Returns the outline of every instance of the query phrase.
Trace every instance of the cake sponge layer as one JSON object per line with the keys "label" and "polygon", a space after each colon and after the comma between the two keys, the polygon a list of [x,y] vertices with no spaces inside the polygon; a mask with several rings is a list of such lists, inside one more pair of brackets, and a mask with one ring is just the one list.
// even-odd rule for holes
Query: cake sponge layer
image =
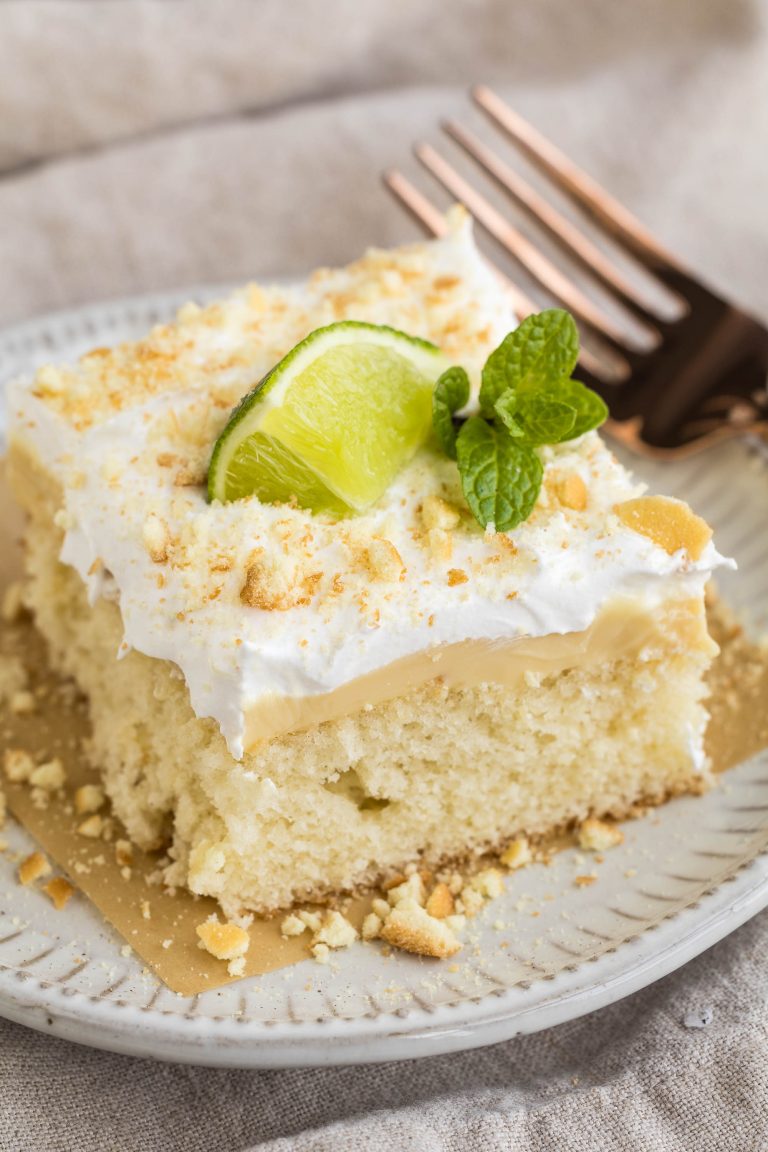
{"label": "cake sponge layer", "polygon": [[234,761],[215,722],[194,715],[184,680],[173,665],[132,651],[116,662],[123,635],[119,607],[104,599],[89,607],[80,577],[57,561],[62,539],[42,501],[35,501],[27,534],[28,597],[56,666],[74,677],[89,699],[93,732],[90,755],[131,838],[142,847],[168,847],[172,860],[165,879],[217,898],[228,916],[244,909],[265,911],[358,888],[420,861],[431,867],[498,847],[517,835],[541,836],[592,815],[621,817],[639,803],[657,803],[674,794],[707,786],[707,768],[696,762],[705,723],[703,675],[712,656],[701,600],[672,600],[658,612],[656,640],[636,657],[603,661],[550,675],[528,674],[518,689],[491,683],[456,689],[437,680],[401,697],[307,731],[275,739]]}

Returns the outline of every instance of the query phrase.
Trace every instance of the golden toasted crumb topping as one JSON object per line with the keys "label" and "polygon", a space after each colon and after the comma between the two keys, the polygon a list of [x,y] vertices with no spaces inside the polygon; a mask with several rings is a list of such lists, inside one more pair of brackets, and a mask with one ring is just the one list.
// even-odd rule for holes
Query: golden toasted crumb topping
{"label": "golden toasted crumb topping", "polygon": [[614,512],[625,525],[634,531],[647,537],[671,555],[684,548],[693,562],[698,561],[712,536],[712,529],[684,503],[670,498],[659,496],[645,496],[636,499],[628,500],[614,506]]}
{"label": "golden toasted crumb topping", "polygon": [[585,482],[577,473],[571,473],[559,483],[557,492],[560,503],[566,508],[576,511],[583,511],[587,508],[588,500],[588,494]]}

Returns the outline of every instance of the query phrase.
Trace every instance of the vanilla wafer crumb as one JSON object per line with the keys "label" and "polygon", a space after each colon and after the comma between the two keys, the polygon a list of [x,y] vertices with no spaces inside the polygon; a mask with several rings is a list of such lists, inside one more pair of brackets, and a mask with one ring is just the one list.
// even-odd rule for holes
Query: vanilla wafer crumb
{"label": "vanilla wafer crumb", "polygon": [[18,873],[19,882],[24,886],[28,886],[51,873],[51,867],[47,859],[43,853],[39,851],[35,851],[24,859],[19,866]]}
{"label": "vanilla wafer crumb", "polygon": [[62,910],[73,896],[75,889],[64,876],[56,876],[42,886],[42,890],[49,898],[53,904],[56,911]]}

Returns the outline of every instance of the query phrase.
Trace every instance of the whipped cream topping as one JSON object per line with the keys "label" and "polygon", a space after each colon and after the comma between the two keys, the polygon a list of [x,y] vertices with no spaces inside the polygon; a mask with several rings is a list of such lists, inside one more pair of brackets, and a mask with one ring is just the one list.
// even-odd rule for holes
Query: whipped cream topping
{"label": "whipped cream topping", "polygon": [[[713,568],[725,562],[710,542],[695,563],[682,549],[673,555],[620,522],[612,507],[643,492],[595,434],[543,451],[545,483],[534,516],[510,534],[484,533],[466,512],[454,463],[424,448],[368,513],[337,523],[290,507],[262,505],[255,499],[209,506],[201,484],[210,450],[232,404],[290,347],[333,313],[390,324],[435,341],[474,374],[514,322],[509,306],[462,223],[444,240],[368,258],[350,269],[317,274],[303,288],[278,289],[257,307],[251,289],[156,336],[175,350],[162,388],[144,380],[131,396],[130,349],[120,351],[119,369],[128,381],[109,405],[97,397],[92,365],[63,377],[45,369],[41,381],[17,384],[11,396],[12,434],[32,445],[45,466],[60,479],[66,499],[59,517],[65,536],[61,559],[79,572],[93,601],[103,595],[118,602],[125,631],[120,656],[132,649],[176,664],[186,680],[195,714],[216,719],[234,757],[243,756],[247,711],[271,698],[320,696],[413,654],[469,640],[502,641],[583,631],[610,602],[627,596],[651,611],[672,596],[698,596]],[[583,480],[587,508],[574,510],[557,496],[564,477]],[[424,511],[432,504],[449,512],[450,528],[436,527]],[[243,590],[255,572],[262,585],[259,598],[244,601]],[[270,331],[257,341],[262,308],[269,309]],[[69,403],[77,386],[83,406]]]}

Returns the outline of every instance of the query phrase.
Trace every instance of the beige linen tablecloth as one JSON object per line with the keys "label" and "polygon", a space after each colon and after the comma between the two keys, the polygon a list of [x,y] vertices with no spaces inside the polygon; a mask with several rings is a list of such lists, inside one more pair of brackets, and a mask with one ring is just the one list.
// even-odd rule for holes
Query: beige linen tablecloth
{"label": "beige linen tablecloth", "polygon": [[[417,233],[380,187],[378,172],[386,165],[405,163],[415,135],[435,139],[439,116],[468,109],[462,89],[470,80],[489,80],[631,206],[672,246],[709,277],[768,318],[768,20],[761,0],[530,0],[290,0],[175,0],[7,0],[0,4],[0,323],[99,298],[193,284],[298,273],[318,263],[347,260],[368,243],[392,243]],[[406,1065],[267,1073],[211,1071],[156,1064],[85,1050],[0,1021],[0,1150],[11,1152],[234,1152],[247,1149],[496,1150],[755,1150],[768,1148],[768,915],[764,914],[672,977],[591,1017],[488,1049]],[[688,1012],[712,1009],[707,1029],[685,1028]]]}

